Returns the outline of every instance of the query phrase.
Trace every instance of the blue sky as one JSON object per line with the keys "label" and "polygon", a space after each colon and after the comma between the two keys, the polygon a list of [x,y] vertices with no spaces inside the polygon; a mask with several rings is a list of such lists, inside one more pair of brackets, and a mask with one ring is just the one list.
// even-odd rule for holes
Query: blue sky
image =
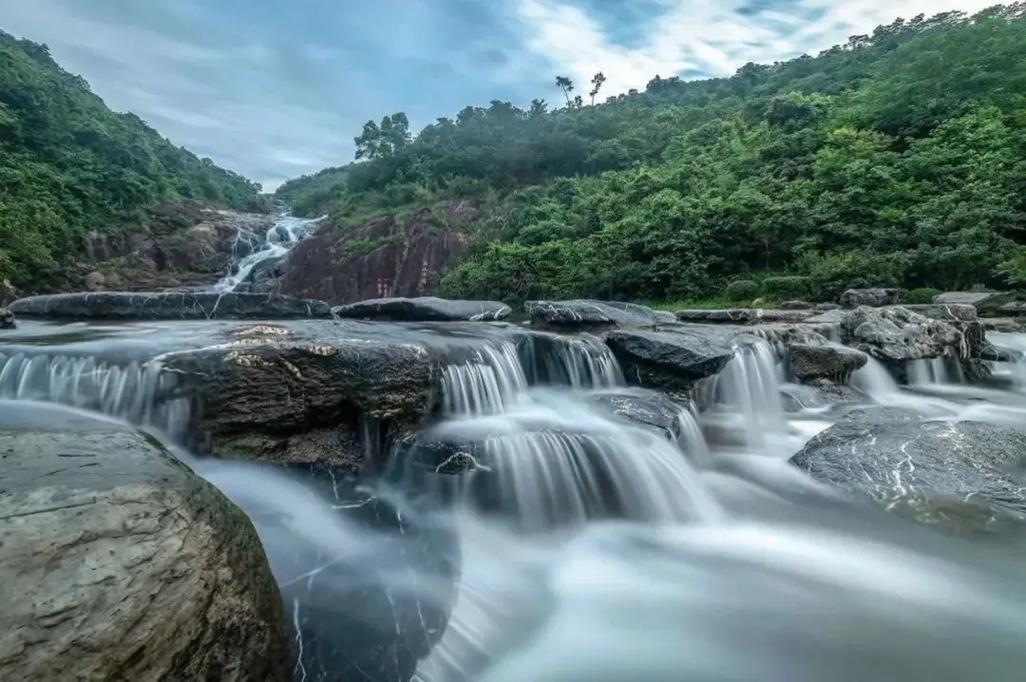
{"label": "blue sky", "polygon": [[956,9],[974,11],[995,3],[991,0],[736,0],[700,2],[685,0],[120,0],[2,0],[0,29],[50,45],[54,57],[68,70],[84,76],[113,109],[136,112],[173,141],[272,188],[285,179],[352,160],[354,137],[367,119],[405,110],[415,128],[470,105],[505,98],[523,106],[536,96],[558,102],[553,76],[565,73],[583,85],[600,69],[608,77],[602,96],[642,87],[652,76],[680,74],[689,78],[729,74],[748,61],[765,62],[816,52],[895,18]]}

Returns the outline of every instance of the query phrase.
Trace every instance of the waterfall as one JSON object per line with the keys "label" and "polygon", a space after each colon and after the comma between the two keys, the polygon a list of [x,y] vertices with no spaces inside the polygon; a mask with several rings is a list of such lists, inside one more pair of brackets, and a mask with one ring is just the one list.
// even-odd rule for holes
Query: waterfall
{"label": "waterfall", "polygon": [[604,388],[624,385],[624,379],[619,364],[609,347],[598,337],[588,334],[569,336],[551,334],[531,336],[522,347],[522,361],[531,384],[556,384],[570,386],[574,388]]}
{"label": "waterfall", "polygon": [[155,362],[130,362],[123,366],[108,363],[90,356],[80,357],[41,354],[29,355],[20,352],[12,355],[0,354],[0,399],[30,400],[53,402],[95,411],[121,418],[133,423],[157,428],[175,437],[183,434],[189,418],[188,401],[172,397],[177,382]]}
{"label": "waterfall", "polygon": [[966,381],[961,367],[956,358],[939,357],[935,358],[911,361],[908,366],[908,379],[910,384],[915,385],[960,384]]}
{"label": "waterfall", "polygon": [[1018,392],[1026,394],[1026,333],[989,332],[986,337],[994,346],[1010,352],[1015,359],[1010,362],[999,362],[991,363],[993,368],[999,373],[1007,376]]}
{"label": "waterfall", "polygon": [[[314,219],[304,219],[286,215],[276,220],[264,235],[264,241],[251,252],[232,265],[231,273],[212,286],[212,291],[221,292],[231,292],[248,278],[255,267],[262,262],[286,255],[296,243],[310,234],[314,227],[324,216]],[[242,235],[241,230],[236,236],[234,252]]]}
{"label": "waterfall", "polygon": [[498,343],[487,343],[474,350],[470,361],[447,366],[442,374],[443,411],[448,415],[487,414],[497,412],[510,406],[523,395],[527,387],[527,382],[514,344],[507,341]]}

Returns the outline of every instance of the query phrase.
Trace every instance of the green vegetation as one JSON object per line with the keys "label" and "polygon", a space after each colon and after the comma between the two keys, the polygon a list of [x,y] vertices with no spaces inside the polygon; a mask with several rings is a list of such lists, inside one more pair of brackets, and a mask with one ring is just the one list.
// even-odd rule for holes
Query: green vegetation
{"label": "green vegetation", "polygon": [[736,280],[727,285],[724,292],[726,299],[735,302],[742,302],[747,305],[759,295],[759,285],[754,281],[742,279],[743,280]]}
{"label": "green vegetation", "polygon": [[81,252],[83,236],[92,230],[110,233],[131,228],[143,208],[160,203],[192,201],[214,206],[258,210],[264,206],[259,186],[171,144],[135,115],[112,113],[80,77],[65,72],[53,61],[46,47],[0,32],[0,282],[6,277],[18,286],[31,288],[52,279],[67,261]]}
{"label": "green vegetation", "polygon": [[733,279],[752,279],[769,298],[831,298],[850,286],[958,287],[1026,284],[1026,3],[965,16],[959,13],[900,20],[819,54],[773,65],[746,65],[730,78],[692,82],[655,78],[644,92],[611,98],[604,104],[585,107],[565,77],[558,80],[568,106],[554,110],[538,99],[526,111],[496,100],[487,108],[466,107],[454,120],[442,118],[409,140],[404,116],[367,128],[357,142],[367,160],[287,183],[278,194],[306,213],[330,212],[339,226],[443,201],[472,200],[481,210],[467,258],[440,281],[440,294],[504,299],[585,296],[650,300],[719,298]]}

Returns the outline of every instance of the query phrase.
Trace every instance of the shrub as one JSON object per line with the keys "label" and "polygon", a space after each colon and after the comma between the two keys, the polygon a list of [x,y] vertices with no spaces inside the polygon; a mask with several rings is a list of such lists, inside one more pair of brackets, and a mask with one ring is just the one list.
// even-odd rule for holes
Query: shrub
{"label": "shrub", "polygon": [[942,293],[941,290],[929,287],[923,287],[904,292],[901,298],[901,303],[918,304],[931,303],[934,297]]}
{"label": "shrub", "polygon": [[763,288],[765,295],[777,300],[800,299],[807,298],[810,294],[810,284],[807,278],[799,276],[778,276],[774,277],[769,277],[763,280]]}
{"label": "shrub", "polygon": [[759,288],[757,284],[750,280],[737,280],[732,282],[726,287],[725,294],[726,298],[731,301],[739,302],[743,301],[748,302],[757,297],[759,293]]}

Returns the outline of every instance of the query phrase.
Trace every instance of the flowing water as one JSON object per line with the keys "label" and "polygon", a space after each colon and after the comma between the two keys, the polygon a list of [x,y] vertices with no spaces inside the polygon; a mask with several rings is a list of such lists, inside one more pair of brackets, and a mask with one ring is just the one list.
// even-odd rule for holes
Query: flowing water
{"label": "flowing water", "polygon": [[233,259],[230,273],[210,288],[213,292],[231,292],[248,279],[254,268],[266,261],[280,258],[286,255],[298,241],[310,235],[323,217],[314,219],[302,219],[287,214],[276,219],[263,236],[241,230],[236,235],[232,250],[233,255],[245,251],[245,255]]}
{"label": "flowing water", "polygon": [[[99,325],[26,324],[0,340],[0,399],[47,401],[104,413],[161,433],[177,455],[242,507],[257,526],[285,602],[294,640],[295,680],[417,679],[422,682],[761,680],[788,682],[835,680],[1020,680],[1026,665],[1026,544],[1022,535],[963,537],[912,524],[869,503],[845,497],[807,477],[786,461],[807,439],[836,420],[844,407],[785,408],[786,371],[771,343],[756,338],[739,343],[727,368],[695,391],[695,405],[674,406],[660,429],[612,410],[609,404],[656,405],[657,393],[626,387],[615,358],[597,338],[536,335],[526,341],[506,325],[352,325],[353,333],[382,335],[432,347],[459,347],[438,375],[440,413],[411,449],[394,442],[388,476],[356,487],[329,474],[197,457],[181,445],[189,407],[175,395],[176,378],[161,370],[160,356],[175,350],[215,343],[232,322]],[[942,364],[909,367],[909,386],[899,385],[873,360],[852,377],[867,403],[911,410],[933,419],[967,418],[1026,425],[1026,400],[1014,361],[988,385],[970,385]],[[367,630],[394,640],[394,671],[369,668],[358,645]],[[417,474],[412,465],[439,452],[473,461],[463,474],[439,474],[429,465]],[[997,346],[1026,349],[1026,334],[990,338]]]}

